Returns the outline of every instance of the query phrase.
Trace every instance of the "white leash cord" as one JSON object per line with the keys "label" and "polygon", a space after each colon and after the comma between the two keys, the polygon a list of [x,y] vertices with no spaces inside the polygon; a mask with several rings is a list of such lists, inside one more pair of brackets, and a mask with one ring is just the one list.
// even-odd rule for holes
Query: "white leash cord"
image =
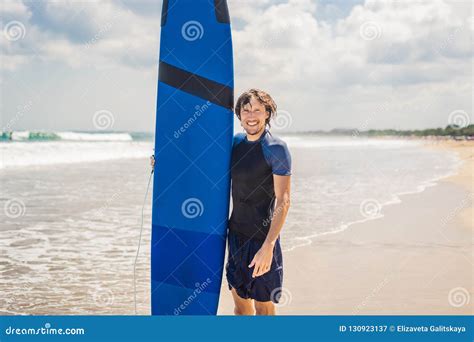
{"label": "white leash cord", "polygon": [[148,193],[153,173],[153,171],[151,171],[149,178],[145,196],[143,203],[142,210],[141,220],[141,224],[139,240],[137,251],[134,263],[133,281],[134,283],[134,307],[135,315],[137,315],[137,301],[136,294],[137,296],[136,285],[136,266],[139,254],[141,244],[143,228],[144,218],[144,210],[146,203]]}

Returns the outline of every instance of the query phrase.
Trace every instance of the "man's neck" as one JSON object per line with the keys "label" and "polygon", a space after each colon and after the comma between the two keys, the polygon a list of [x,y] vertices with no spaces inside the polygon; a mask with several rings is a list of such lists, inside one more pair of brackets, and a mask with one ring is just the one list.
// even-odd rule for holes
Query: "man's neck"
{"label": "man's neck", "polygon": [[247,140],[250,141],[255,141],[259,139],[263,134],[265,131],[265,126],[261,131],[256,134],[252,135],[248,135],[250,134],[246,133]]}

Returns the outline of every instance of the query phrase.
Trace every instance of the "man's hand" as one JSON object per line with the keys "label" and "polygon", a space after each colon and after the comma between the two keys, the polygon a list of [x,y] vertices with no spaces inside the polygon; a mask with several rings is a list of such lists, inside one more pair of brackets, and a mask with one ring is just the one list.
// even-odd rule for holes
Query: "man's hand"
{"label": "man's hand", "polygon": [[155,163],[155,159],[153,154],[151,157],[150,155],[150,163],[152,167],[152,170],[154,170]]}
{"label": "man's hand", "polygon": [[254,267],[252,277],[254,278],[262,275],[266,273],[270,270],[273,259],[273,253],[274,245],[270,243],[265,242],[259,250],[255,255],[252,261],[249,266],[249,268]]}

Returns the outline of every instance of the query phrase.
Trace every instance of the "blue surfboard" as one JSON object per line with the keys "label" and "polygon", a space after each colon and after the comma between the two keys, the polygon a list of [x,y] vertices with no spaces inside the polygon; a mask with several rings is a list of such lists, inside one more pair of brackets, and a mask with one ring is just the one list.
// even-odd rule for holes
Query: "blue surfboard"
{"label": "blue surfboard", "polygon": [[233,62],[231,32],[228,8],[225,0],[164,0],[162,11],[155,140],[155,165],[152,210],[151,279],[151,315],[216,315],[222,278],[229,207],[230,175],[230,163],[233,133]]}

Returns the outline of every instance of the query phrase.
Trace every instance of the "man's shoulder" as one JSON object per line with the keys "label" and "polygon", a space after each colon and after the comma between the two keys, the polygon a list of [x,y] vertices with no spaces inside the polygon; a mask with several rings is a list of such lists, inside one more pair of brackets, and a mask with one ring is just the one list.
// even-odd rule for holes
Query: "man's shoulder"
{"label": "man's shoulder", "polygon": [[280,138],[269,133],[267,133],[264,140],[262,143],[271,150],[279,150],[283,149],[284,150],[288,150],[288,148],[286,142]]}
{"label": "man's shoulder", "polygon": [[245,133],[238,133],[234,135],[233,140],[233,146],[235,146],[237,145],[245,139],[246,135]]}
{"label": "man's shoulder", "polygon": [[291,175],[291,156],[286,143],[280,138],[267,133],[263,142],[263,151],[265,158],[272,169],[273,174],[283,176],[287,176]]}

